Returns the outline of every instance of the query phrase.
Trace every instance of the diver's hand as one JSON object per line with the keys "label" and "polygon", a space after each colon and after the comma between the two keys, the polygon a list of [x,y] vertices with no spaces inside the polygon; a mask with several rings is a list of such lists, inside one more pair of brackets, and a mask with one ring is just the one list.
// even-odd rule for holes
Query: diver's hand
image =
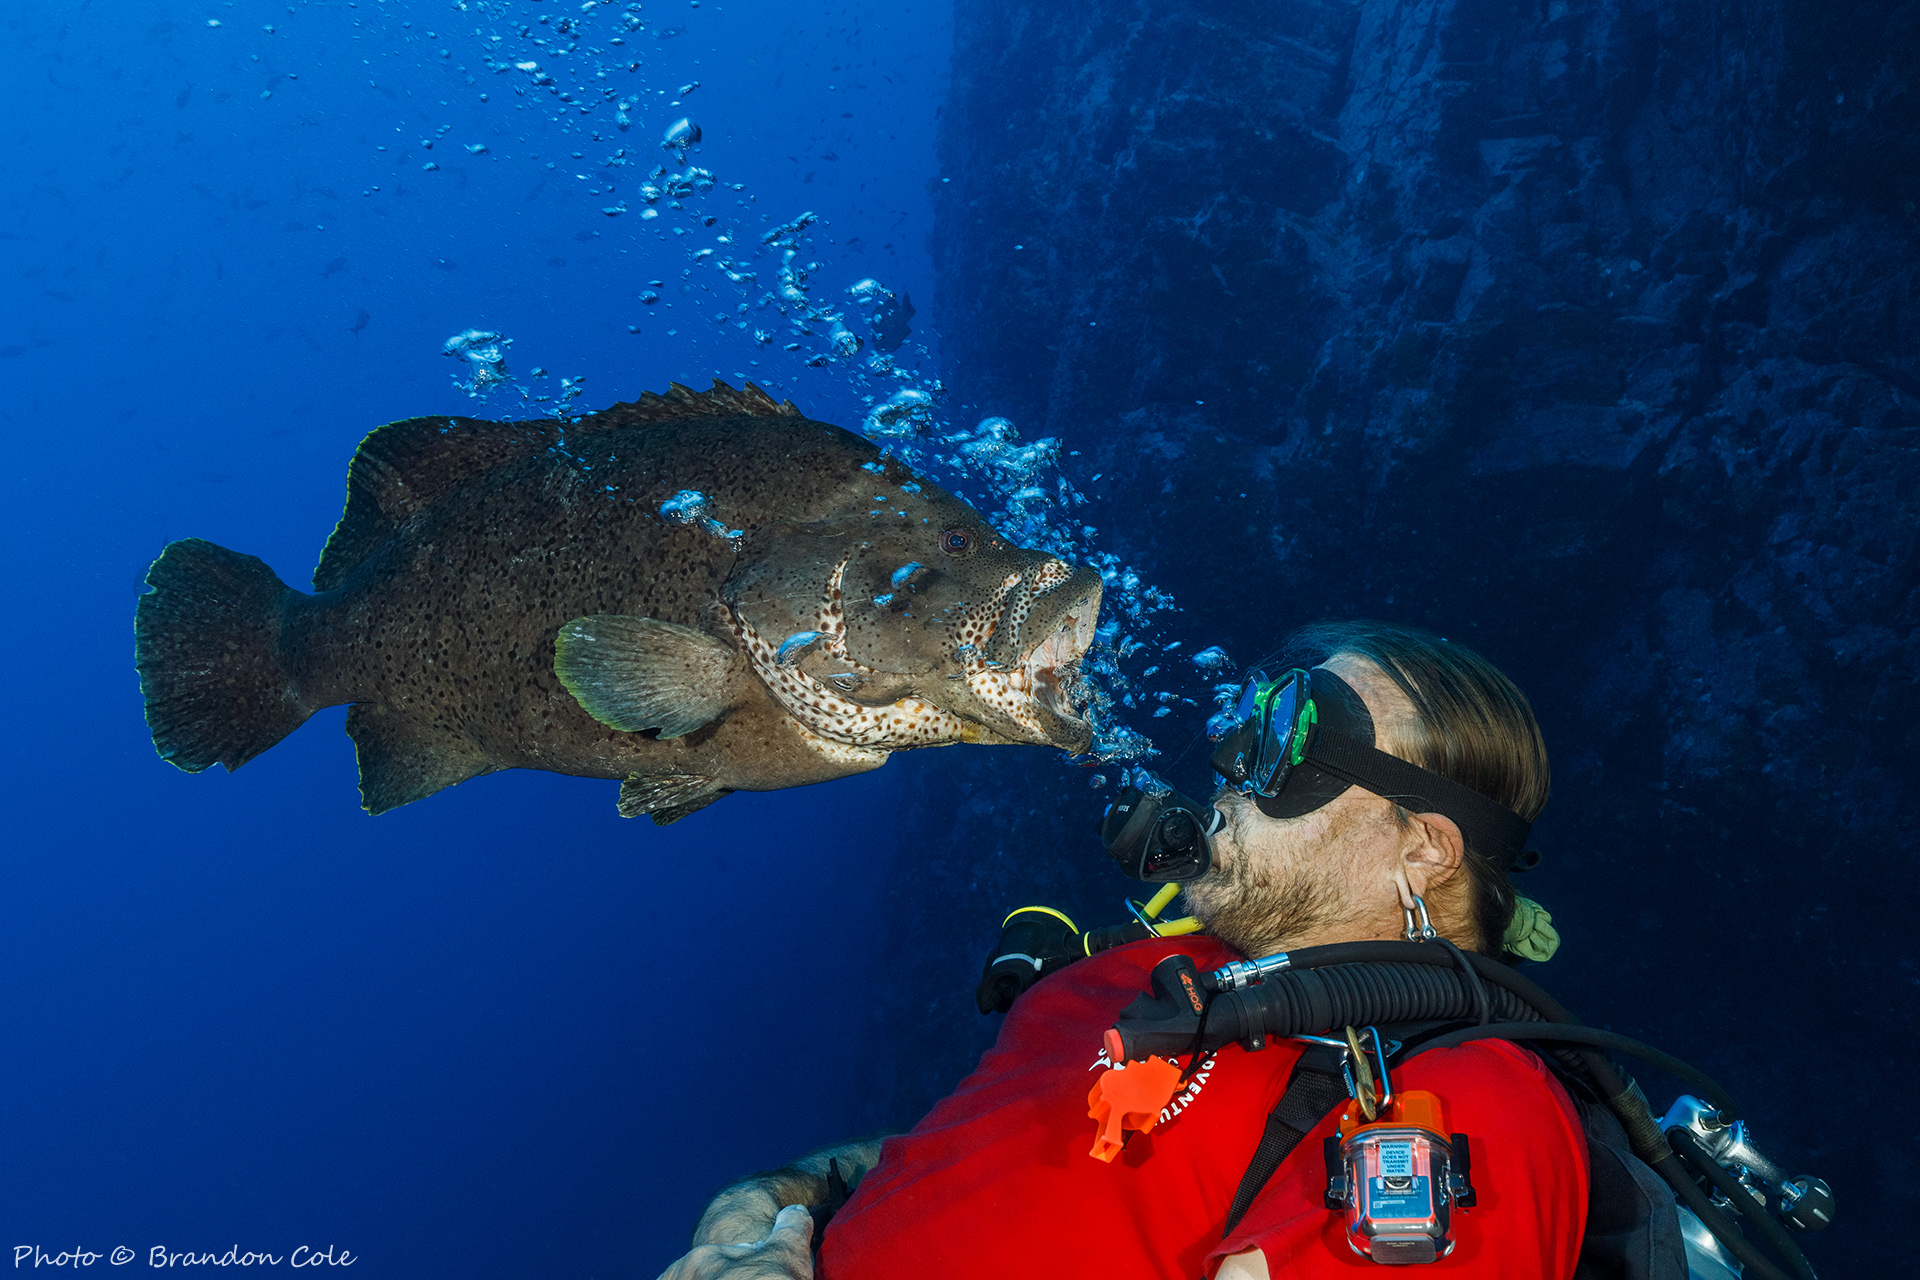
{"label": "diver's hand", "polygon": [[751,1243],[700,1243],[663,1273],[659,1280],[812,1280],[811,1240],[813,1229],[812,1216],[804,1205],[790,1205],[780,1209],[765,1237]]}
{"label": "diver's hand", "polygon": [[820,1150],[780,1168],[749,1177],[721,1191],[704,1211],[691,1240],[695,1246],[762,1240],[768,1235],[782,1206],[802,1206],[809,1209],[836,1208],[828,1174],[836,1166],[845,1185],[851,1190],[878,1163],[882,1142],[876,1138]]}
{"label": "diver's hand", "polygon": [[725,1189],[715,1197],[704,1212],[692,1237],[693,1246],[763,1240],[773,1229],[783,1205],[806,1207],[808,1188],[774,1184],[764,1176]]}

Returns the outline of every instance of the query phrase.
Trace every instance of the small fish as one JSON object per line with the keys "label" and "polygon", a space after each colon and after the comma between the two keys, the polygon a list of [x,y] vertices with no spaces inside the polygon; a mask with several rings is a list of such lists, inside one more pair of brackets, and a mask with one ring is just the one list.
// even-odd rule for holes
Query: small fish
{"label": "small fish", "polygon": [[333,275],[348,270],[349,260],[343,256],[330,260],[324,267],[322,273],[323,279],[329,278]]}
{"label": "small fish", "polygon": [[359,309],[355,322],[348,331],[357,337],[368,325],[370,321],[370,313],[364,309]]}
{"label": "small fish", "polygon": [[789,663],[797,652],[816,641],[825,637],[827,632],[808,630],[794,633],[786,638],[779,646],[775,655],[775,662],[783,666]]}
{"label": "small fish", "polygon": [[[389,423],[364,439],[349,468],[347,507],[322,554],[310,595],[288,588],[262,561],[195,538],[170,544],[151,568],[136,610],[135,657],[154,746],[186,772],[245,764],[324,707],[348,703],[364,808],[377,814],[497,769],[532,768],[621,781],[618,812],[669,824],[731,792],[800,786],[877,768],[892,751],[954,743],[1046,745],[1081,753],[1091,742],[1077,669],[1095,633],[1102,588],[1098,572],[1007,543],[975,508],[930,484],[908,493],[909,471],[869,441],[776,402],[751,384],[739,391],[718,380],[705,394],[679,386],[576,419],[509,422],[436,416]],[[903,496],[869,517],[877,475]],[[910,608],[886,607],[904,589]]]}
{"label": "small fish", "polygon": [[663,517],[683,523],[692,523],[706,519],[708,502],[705,495],[697,490],[682,489],[661,503],[659,510]]}
{"label": "small fish", "polygon": [[910,321],[916,313],[909,294],[904,292],[897,299],[889,296],[880,303],[869,320],[874,336],[874,346],[878,351],[891,352],[903,345],[911,334]]}

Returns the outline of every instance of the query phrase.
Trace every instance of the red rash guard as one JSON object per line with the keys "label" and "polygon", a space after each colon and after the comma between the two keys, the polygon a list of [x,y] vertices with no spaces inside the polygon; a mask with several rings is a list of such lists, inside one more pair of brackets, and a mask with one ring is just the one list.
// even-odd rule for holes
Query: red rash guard
{"label": "red rash guard", "polygon": [[[1046,978],[1019,999],[975,1071],[908,1134],[886,1140],[881,1159],[824,1234],[820,1280],[934,1280],[938,1277],[1129,1280],[1134,1277],[1211,1277],[1226,1256],[1259,1247],[1274,1278],[1352,1275],[1378,1265],[1351,1252],[1341,1216],[1325,1209],[1322,1139],[1336,1129],[1331,1115],[1290,1154],[1228,1240],[1220,1235],[1230,1204],[1300,1050],[1281,1041],[1254,1055],[1226,1046],[1170,1106],[1173,1113],[1107,1165],[1089,1156],[1095,1131],[1086,1099],[1105,1060],[1101,1037],[1126,1004],[1147,989],[1150,969],[1167,955],[1185,952],[1204,970],[1236,958],[1213,938],[1191,937],[1138,943],[1100,954]],[[1432,1090],[1446,1101],[1452,1130],[1469,1135],[1478,1207],[1455,1212],[1453,1254],[1423,1270],[1523,1280],[1571,1277],[1583,1234],[1589,1179],[1584,1133],[1568,1095],[1534,1055],[1506,1042],[1488,1041],[1419,1055],[1394,1074],[1396,1088]]]}

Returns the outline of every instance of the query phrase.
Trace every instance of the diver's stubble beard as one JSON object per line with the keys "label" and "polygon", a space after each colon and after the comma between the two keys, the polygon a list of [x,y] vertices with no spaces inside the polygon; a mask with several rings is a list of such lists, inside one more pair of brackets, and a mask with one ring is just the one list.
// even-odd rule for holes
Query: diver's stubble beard
{"label": "diver's stubble beard", "polygon": [[1245,796],[1224,789],[1215,801],[1226,822],[1215,843],[1230,845],[1207,874],[1185,885],[1183,894],[1187,908],[1211,933],[1249,959],[1277,953],[1294,940],[1337,924],[1343,916],[1339,893],[1324,872],[1324,860],[1310,856],[1323,841],[1339,839],[1339,832],[1332,829],[1304,842],[1296,824],[1312,822],[1312,818],[1266,819]]}

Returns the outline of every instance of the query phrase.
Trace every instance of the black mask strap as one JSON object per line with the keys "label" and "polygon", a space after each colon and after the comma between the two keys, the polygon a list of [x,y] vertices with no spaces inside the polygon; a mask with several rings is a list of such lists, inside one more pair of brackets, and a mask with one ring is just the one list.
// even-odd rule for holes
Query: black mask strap
{"label": "black mask strap", "polygon": [[1305,759],[1325,772],[1396,803],[1415,813],[1434,812],[1447,816],[1459,826],[1468,844],[1493,860],[1496,866],[1506,867],[1524,861],[1531,824],[1497,802],[1461,784],[1323,726],[1313,739]]}

